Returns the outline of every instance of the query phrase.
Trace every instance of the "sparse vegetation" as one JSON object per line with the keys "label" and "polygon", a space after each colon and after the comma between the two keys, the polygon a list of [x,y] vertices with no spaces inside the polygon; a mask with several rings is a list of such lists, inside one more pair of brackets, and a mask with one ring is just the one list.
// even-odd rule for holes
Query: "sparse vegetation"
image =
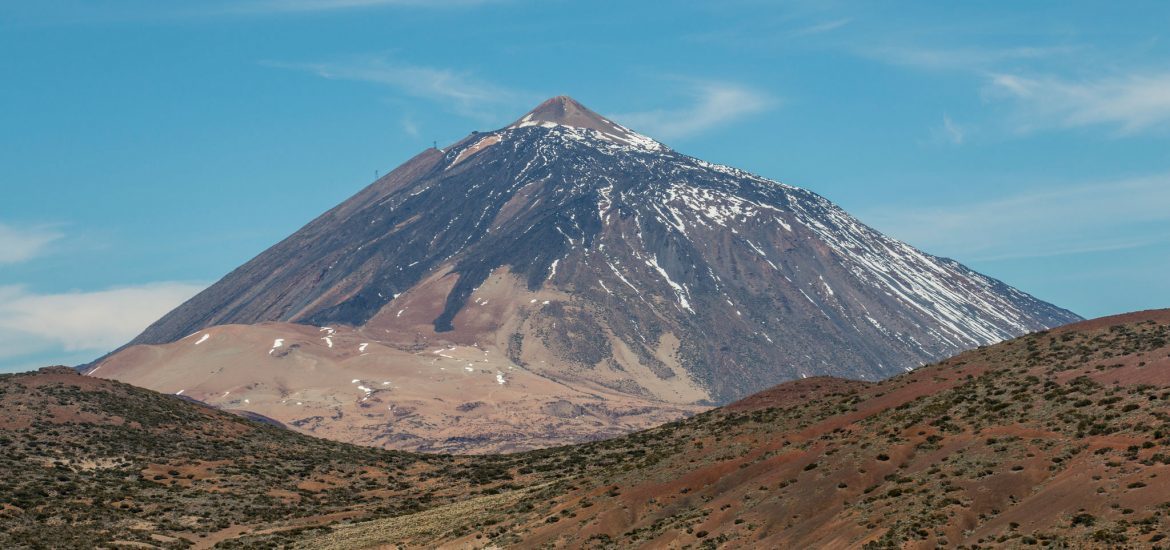
{"label": "sparse vegetation", "polygon": [[[14,473],[0,480],[0,542],[6,546],[97,546],[105,541],[122,540],[179,548],[213,537],[224,547],[332,547],[405,542],[422,547],[456,539],[504,547],[533,539],[568,547],[621,548],[657,540],[695,548],[772,545],[779,540],[817,547],[825,531],[802,527],[804,521],[830,522],[833,538],[873,549],[920,545],[975,548],[1010,546],[1078,547],[1159,545],[1170,530],[1170,362],[1167,323],[1137,322],[1088,330],[1040,333],[972,352],[879,384],[812,379],[795,382],[736,405],[612,440],[510,455],[475,457],[426,456],[369,449],[316,440],[112,382],[72,384],[61,375],[0,377],[0,466]],[[1050,500],[1048,490],[1076,496]]]}

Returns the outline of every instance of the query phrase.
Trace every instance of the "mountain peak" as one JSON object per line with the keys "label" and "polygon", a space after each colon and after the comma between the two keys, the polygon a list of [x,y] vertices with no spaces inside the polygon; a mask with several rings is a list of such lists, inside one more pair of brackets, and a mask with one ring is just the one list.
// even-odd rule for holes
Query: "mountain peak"
{"label": "mountain peak", "polygon": [[563,125],[601,130],[613,124],[569,96],[561,95],[550,98],[543,102],[515,122],[512,126],[516,126],[534,122],[550,122]]}
{"label": "mountain peak", "polygon": [[551,98],[543,102],[508,127],[510,129],[537,126],[549,127],[562,126],[595,130],[611,140],[652,150],[662,149],[662,145],[652,139],[632,131],[603,117],[567,95],[559,95]]}
{"label": "mountain peak", "polygon": [[[464,139],[449,150],[422,154],[252,260],[151,326],[133,344],[175,343],[194,354],[181,365],[168,358],[160,367],[177,376],[196,375],[210,350],[238,349],[241,368],[254,366],[256,359],[341,363],[382,345],[390,355],[370,355],[363,362],[400,364],[398,374],[428,374],[398,391],[399,376],[387,374],[382,403],[411,402],[404,390],[423,395],[439,386],[422,385],[441,375],[409,365],[444,365],[452,376],[483,374],[484,386],[503,391],[523,371],[566,382],[596,384],[630,398],[661,400],[664,404],[724,403],[784,380],[831,374],[874,380],[970,348],[1080,319],[957,263],[929,255],[871,229],[816,193],[664,149],[566,97],[552,98],[511,126]],[[213,326],[294,322],[233,344]],[[207,387],[199,394],[187,378],[173,378],[185,394],[215,397],[226,404],[245,399],[236,387]],[[359,374],[328,376],[330,396],[375,390]],[[278,401],[260,412],[287,422],[308,417],[308,411]],[[462,402],[487,388],[461,385],[444,402]],[[148,360],[140,349],[119,352],[129,370]],[[549,418],[577,418],[568,404]],[[425,419],[461,413],[452,407]],[[153,367],[136,370],[145,382]],[[382,427],[392,420],[370,416]]]}

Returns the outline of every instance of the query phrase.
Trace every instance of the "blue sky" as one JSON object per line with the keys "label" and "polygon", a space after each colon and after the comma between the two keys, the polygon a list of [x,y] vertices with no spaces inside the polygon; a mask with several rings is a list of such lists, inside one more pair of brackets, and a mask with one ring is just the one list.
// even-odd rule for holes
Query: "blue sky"
{"label": "blue sky", "polygon": [[929,252],[945,255],[1087,317],[1170,305],[1170,5],[1165,2],[978,2],[589,2],[502,0],[257,0],[192,2],[43,0],[0,5],[0,371],[87,361],[124,342],[161,314],[427,146],[504,125],[551,95],[565,94],[687,154],[735,166],[821,193],[868,223]]}

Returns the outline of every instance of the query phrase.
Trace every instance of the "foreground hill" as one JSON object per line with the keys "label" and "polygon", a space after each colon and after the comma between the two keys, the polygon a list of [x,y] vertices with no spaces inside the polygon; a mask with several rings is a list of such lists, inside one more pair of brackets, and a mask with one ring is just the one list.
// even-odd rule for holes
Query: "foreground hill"
{"label": "foreground hill", "polygon": [[343,444],[305,436],[276,426],[235,416],[176,396],[164,395],[113,381],[81,376],[71,369],[59,366],[35,373],[0,376],[0,540],[0,548],[89,548],[101,546],[206,547],[256,529],[277,533],[268,538],[280,538],[286,532],[343,520],[406,514],[509,487],[510,476],[489,457],[472,462],[442,456],[409,454]]}
{"label": "foreground hill", "polygon": [[1085,322],[979,349],[878,384],[821,377],[787,383],[720,409],[617,439],[510,455],[463,457],[416,455],[327,442],[116,382],[58,372],[0,377],[0,465],[8,474],[0,480],[0,546],[93,546],[119,540],[162,546],[357,548],[397,545],[408,547],[727,547],[939,547],[1114,546],[1159,547],[1170,525],[1170,309]]}
{"label": "foreground hill", "polygon": [[[548,100],[508,127],[471,135],[443,150],[427,150],[254,258],[153,324],[118,353],[91,366],[88,372],[165,392],[183,392],[220,407],[255,410],[316,434],[401,449],[476,452],[510,450],[568,443],[645,428],[707,406],[725,404],[786,380],[821,375],[878,380],[979,345],[1074,321],[1080,317],[944,258],[932,256],[875,231],[816,193],[687,156],[607,120],[565,96]],[[354,381],[377,391],[378,408],[353,389]],[[419,399],[437,389],[443,401]]]}
{"label": "foreground hill", "polygon": [[419,546],[481,544],[479,535],[504,545],[612,548],[642,547],[749,548],[942,547],[1113,546],[1158,547],[1170,531],[1170,311],[1155,311],[1082,323],[977,350],[878,384],[822,378],[788,383],[733,405],[659,428],[614,440],[548,451],[568,479],[556,485],[557,496],[526,514],[492,510],[466,519],[462,525],[484,525],[467,536],[454,527],[420,534],[413,522],[452,517],[440,508],[413,516],[357,524],[305,542],[306,547],[343,548],[409,540]]}

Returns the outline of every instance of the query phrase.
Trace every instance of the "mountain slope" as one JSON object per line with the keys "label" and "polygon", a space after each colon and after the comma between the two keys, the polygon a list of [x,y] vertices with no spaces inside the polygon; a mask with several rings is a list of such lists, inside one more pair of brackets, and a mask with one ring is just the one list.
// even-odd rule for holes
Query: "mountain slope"
{"label": "mountain slope", "polygon": [[115,540],[174,548],[195,546],[332,548],[633,547],[907,547],[1160,547],[1170,524],[1170,309],[1084,322],[978,349],[879,383],[818,377],[794,381],[692,418],[606,441],[499,456],[454,457],[391,452],[324,441],[222,413],[187,400],[59,369],[0,378],[0,524],[0,547],[112,547]]}
{"label": "mountain slope", "polygon": [[190,401],[107,380],[83,376],[63,366],[19,375],[0,375],[0,529],[0,548],[207,547],[260,529],[277,540],[300,531],[340,521],[409,513],[508,488],[515,481],[539,487],[541,476],[513,476],[498,467],[499,459],[484,456],[473,461],[446,456],[409,454],[330,442],[224,413]]}
{"label": "mountain slope", "polygon": [[90,371],[92,376],[118,379],[166,393],[179,394],[228,410],[256,412],[302,432],[341,441],[401,450],[468,454],[510,452],[608,438],[665,423],[704,410],[708,407],[672,404],[586,384],[569,386],[515,366],[505,353],[486,346],[436,346],[407,351],[376,342],[377,335],[344,327],[326,329],[286,323],[266,323],[255,325],[223,325],[207,329],[168,345],[131,347]]}
{"label": "mountain slope", "polygon": [[[516,456],[517,462],[551,461],[564,477],[531,511],[468,510],[458,519],[442,507],[411,516],[363,522],[304,540],[300,548],[350,548],[409,542],[411,547],[474,545],[485,539],[502,547],[665,548],[761,548],[1118,547],[1166,547],[1170,523],[1170,309],[1080,323],[970,352],[880,383],[814,378],[787,383],[729,406],[662,427],[612,440]],[[410,524],[442,517],[447,528],[417,532]]]}
{"label": "mountain slope", "polygon": [[[945,259],[931,256],[871,230],[817,194],[686,156],[595,114],[566,96],[551,99],[506,128],[470,136],[444,150],[427,150],[231,273],[148,328],[130,344],[168,344],[210,326],[274,321],[363,328],[371,339],[394,346],[494,344],[517,365],[565,383],[593,382],[620,392],[679,403],[725,403],[784,380],[824,374],[876,380],[971,347],[1077,320],[1076,316]],[[502,304],[481,294],[490,286],[508,301]]]}

